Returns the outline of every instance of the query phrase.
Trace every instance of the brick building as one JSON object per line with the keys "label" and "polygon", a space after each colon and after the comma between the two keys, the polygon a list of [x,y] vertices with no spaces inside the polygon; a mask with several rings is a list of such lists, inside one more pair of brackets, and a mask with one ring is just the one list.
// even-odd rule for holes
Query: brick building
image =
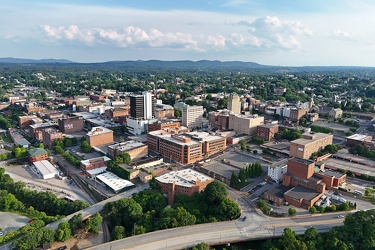
{"label": "brick building", "polygon": [[372,136],[357,134],[355,134],[348,137],[346,137],[346,146],[350,146],[359,145],[364,146],[366,142],[371,142],[372,140]]}
{"label": "brick building", "polygon": [[302,138],[295,140],[290,142],[290,155],[291,157],[295,157],[303,159],[309,159],[313,153],[318,152],[323,149],[324,149],[325,146],[332,144],[333,140],[333,135],[321,133],[310,134],[306,133],[302,135]]}
{"label": "brick building", "polygon": [[112,143],[113,141],[113,131],[109,129],[102,127],[93,127],[91,131],[89,131],[86,135],[86,140],[90,145],[91,146],[95,146]]}
{"label": "brick building", "polygon": [[148,155],[148,146],[140,142],[132,140],[128,141],[127,141],[111,145],[108,146],[108,156],[112,158],[112,159],[122,153],[128,153],[130,156],[132,161],[135,160],[140,159]]}
{"label": "brick building", "polygon": [[294,107],[290,109],[290,114],[289,119],[294,122],[298,122],[300,118],[304,116],[308,113],[309,109],[308,107]]}
{"label": "brick building", "polygon": [[346,181],[346,174],[339,173],[324,169],[324,164],[316,165],[314,161],[296,158],[292,158],[288,160],[287,173],[283,175],[282,184],[281,188],[284,189],[283,196],[284,199],[281,198],[281,194],[276,190],[265,191],[264,199],[274,202],[278,205],[281,205],[284,201],[297,207],[307,208],[313,206],[324,194],[325,190],[340,186],[344,182]]}
{"label": "brick building", "polygon": [[239,134],[254,135],[257,131],[257,127],[264,124],[264,117],[256,115],[244,115],[230,114],[229,117],[229,129],[233,129],[235,131]]}
{"label": "brick building", "polygon": [[100,157],[84,160],[80,162],[80,166],[83,171],[87,173],[87,171],[103,167],[107,166],[107,162],[111,160],[111,159],[105,156],[101,157]]}
{"label": "brick building", "polygon": [[154,112],[155,118],[161,119],[164,118],[173,118],[174,116],[174,108],[172,106],[164,104],[155,104],[154,108]]}
{"label": "brick building", "polygon": [[29,160],[31,163],[34,162],[40,161],[48,159],[48,154],[46,150],[41,148],[33,148],[28,151]]}
{"label": "brick building", "polygon": [[208,113],[208,117],[209,123],[210,123],[212,128],[215,128],[219,130],[225,130],[229,129],[229,114],[233,112],[229,110],[219,110],[217,111],[212,111]]}
{"label": "brick building", "polygon": [[257,137],[265,141],[270,141],[273,137],[274,139],[275,134],[279,131],[279,125],[277,124],[272,124],[268,123],[270,124],[261,125],[257,127]]}
{"label": "brick building", "polygon": [[171,130],[161,130],[150,132],[147,137],[147,143],[151,151],[159,153],[164,156],[182,164],[189,164],[200,160],[205,157],[224,150],[226,147],[226,140],[224,137],[211,135],[205,132],[192,132],[180,133],[179,127]]}
{"label": "brick building", "polygon": [[35,115],[31,115],[27,116],[19,116],[19,127],[22,129],[28,126],[33,124],[33,119],[37,119],[37,116]]}
{"label": "brick building", "polygon": [[61,139],[63,138],[62,133],[54,128],[48,128],[42,131],[43,135],[43,144],[48,148],[52,148],[53,146],[53,140],[56,139]]}
{"label": "brick building", "polygon": [[175,194],[182,194],[188,196],[192,196],[196,192],[200,193],[205,189],[207,185],[213,181],[213,179],[205,175],[195,171],[191,169],[186,169],[178,171],[173,171],[161,176],[155,178],[157,183],[161,186],[161,193],[167,194],[168,200],[168,204],[174,204]]}
{"label": "brick building", "polygon": [[176,120],[162,120],[154,123],[150,123],[147,125],[147,129],[149,133],[150,132],[158,130],[172,129],[177,128],[181,126],[180,122]]}
{"label": "brick building", "polygon": [[111,109],[107,109],[105,112],[106,117],[110,119],[114,119],[114,118],[126,116],[130,116],[130,107],[126,107],[122,106],[124,107],[118,107]]}
{"label": "brick building", "polygon": [[64,118],[58,119],[58,123],[59,129],[61,132],[67,134],[82,131],[84,126],[84,121],[82,117],[70,117],[68,118]]}

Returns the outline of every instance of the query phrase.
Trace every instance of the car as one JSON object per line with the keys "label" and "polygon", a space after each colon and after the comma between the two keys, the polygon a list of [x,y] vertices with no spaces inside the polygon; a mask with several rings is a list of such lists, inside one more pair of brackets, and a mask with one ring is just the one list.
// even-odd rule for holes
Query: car
{"label": "car", "polygon": [[3,236],[4,235],[2,231],[0,231],[0,236]]}
{"label": "car", "polygon": [[344,218],[346,216],[342,215],[338,215],[337,218]]}
{"label": "car", "polygon": [[30,223],[34,220],[32,219],[30,219],[29,218],[28,223]]}
{"label": "car", "polygon": [[244,216],[242,219],[242,221],[245,221],[247,218],[247,216]]}

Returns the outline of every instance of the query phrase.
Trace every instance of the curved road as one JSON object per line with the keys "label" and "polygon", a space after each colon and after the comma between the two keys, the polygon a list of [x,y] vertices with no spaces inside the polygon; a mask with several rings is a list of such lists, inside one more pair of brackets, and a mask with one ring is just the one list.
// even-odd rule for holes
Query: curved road
{"label": "curved road", "polygon": [[[237,193],[230,190],[231,196],[235,198],[242,208],[242,215],[240,219],[234,221],[211,223],[190,226],[164,230],[148,233],[119,240],[88,248],[86,249],[95,250],[105,250],[109,249],[114,250],[131,249],[135,250],[178,249],[184,249],[188,247],[192,247],[201,242],[206,242],[211,245],[221,244],[225,243],[270,238],[282,235],[284,228],[289,227],[298,234],[304,233],[306,229],[312,226],[316,227],[321,232],[326,232],[335,226],[342,225],[343,219],[338,219],[332,214],[317,215],[313,216],[309,215],[301,217],[281,218],[274,218],[265,216],[256,209],[254,209],[250,201],[244,197],[239,196]],[[246,216],[246,220],[242,220],[243,216]]]}

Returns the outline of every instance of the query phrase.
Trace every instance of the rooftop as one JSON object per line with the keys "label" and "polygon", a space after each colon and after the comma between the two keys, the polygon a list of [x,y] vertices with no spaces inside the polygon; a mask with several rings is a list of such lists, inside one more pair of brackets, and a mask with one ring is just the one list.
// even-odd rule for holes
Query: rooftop
{"label": "rooftop", "polygon": [[340,178],[346,174],[344,174],[336,171],[328,170],[322,170],[316,173],[319,174],[330,177],[339,178]]}
{"label": "rooftop", "polygon": [[267,193],[267,194],[275,196],[279,198],[284,198],[284,193],[291,189],[291,187],[283,186],[285,185],[279,185],[279,186],[265,192]]}
{"label": "rooftop", "polygon": [[[306,145],[314,142],[325,138],[332,137],[333,139],[333,135],[329,134],[321,133],[316,133],[314,134],[302,134],[303,138],[297,139],[290,142],[292,143],[302,145]],[[309,136],[313,137],[311,138],[305,138]]]}
{"label": "rooftop", "polygon": [[196,171],[191,169],[186,169],[178,171],[173,171],[156,178],[156,180],[157,180],[163,183],[173,183],[173,182],[177,185],[181,186],[190,187],[194,186],[197,180],[198,181],[204,182],[206,181],[213,180],[211,177],[207,176]]}
{"label": "rooftop", "polygon": [[128,187],[133,186],[135,185],[131,182],[127,180],[125,180],[110,172],[107,172],[96,176],[96,180],[97,179],[101,181],[112,189],[116,192],[120,191],[125,188]]}
{"label": "rooftop", "polygon": [[103,127],[94,127],[85,135],[89,136],[93,136],[106,133],[113,133],[113,131],[107,128]]}
{"label": "rooftop", "polygon": [[58,175],[59,172],[49,161],[45,160],[41,160],[43,161],[38,161],[33,163],[34,165],[43,176],[45,175],[54,174]]}
{"label": "rooftop", "polygon": [[98,161],[108,161],[112,160],[108,157],[106,156],[102,156],[104,157],[90,158],[92,159],[83,160],[80,162],[84,165],[88,165],[93,162]]}
{"label": "rooftop", "polygon": [[114,150],[118,150],[124,152],[140,147],[145,146],[145,144],[134,140],[129,140],[131,141],[127,141],[115,144],[109,146],[107,147]]}
{"label": "rooftop", "polygon": [[272,128],[280,126],[277,124],[268,123],[266,124],[261,125],[258,127],[267,128]]}
{"label": "rooftop", "polygon": [[301,163],[306,165],[310,165],[310,164],[314,163],[314,161],[306,159],[304,159],[293,157],[294,158],[290,158],[289,161],[292,161]]}
{"label": "rooftop", "polygon": [[46,127],[50,127],[55,126],[55,124],[48,122],[44,123],[30,125],[30,127],[34,129]]}
{"label": "rooftop", "polygon": [[363,141],[370,136],[366,135],[358,134],[353,134],[355,135],[352,135],[346,138],[349,139],[359,141]]}
{"label": "rooftop", "polygon": [[34,148],[32,149],[31,149],[28,151],[31,157],[32,156],[36,156],[40,155],[47,154],[47,151],[45,149],[41,148]]}
{"label": "rooftop", "polygon": [[293,198],[298,200],[299,199],[311,200],[321,194],[313,190],[303,186],[296,186],[289,190],[290,191],[285,192],[285,195],[287,195]]}

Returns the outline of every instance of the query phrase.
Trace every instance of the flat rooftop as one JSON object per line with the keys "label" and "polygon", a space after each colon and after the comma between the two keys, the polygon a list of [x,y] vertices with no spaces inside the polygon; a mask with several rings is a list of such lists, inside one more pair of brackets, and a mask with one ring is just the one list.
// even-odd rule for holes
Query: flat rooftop
{"label": "flat rooftop", "polygon": [[290,191],[285,192],[285,195],[287,195],[295,199],[300,199],[302,198],[306,200],[311,200],[321,194],[319,193],[306,187],[300,186],[296,186],[289,190]]}
{"label": "flat rooftop", "polygon": [[302,145],[306,145],[325,138],[332,137],[333,139],[333,135],[329,134],[321,133],[316,133],[314,134],[304,134],[301,136],[313,136],[314,138],[315,139],[302,138],[291,141],[291,143]]}
{"label": "flat rooftop", "polygon": [[133,183],[127,180],[125,180],[110,172],[107,172],[96,176],[96,180],[97,179],[101,181],[109,187],[116,192],[120,191],[123,189],[134,185]]}
{"label": "flat rooftop", "polygon": [[306,159],[304,159],[293,157],[294,158],[290,158],[289,161],[299,162],[300,163],[308,165],[314,163],[314,161]]}
{"label": "flat rooftop", "polygon": [[126,141],[124,142],[118,143],[111,145],[108,146],[108,148],[116,150],[123,151],[125,152],[139,147],[146,146],[144,143],[138,141],[132,140],[128,141]]}
{"label": "flat rooftop", "polygon": [[74,116],[81,117],[86,120],[87,119],[99,117],[97,116],[99,115],[88,112],[76,112],[71,114]]}
{"label": "flat rooftop", "polygon": [[34,129],[39,128],[48,127],[55,126],[55,124],[48,122],[47,123],[35,124],[29,126]]}
{"label": "flat rooftop", "polygon": [[54,174],[58,175],[59,173],[59,172],[50,162],[46,160],[41,160],[43,161],[38,161],[33,163],[34,165],[43,176],[45,175]]}
{"label": "flat rooftop", "polygon": [[333,171],[328,169],[326,170],[325,170],[317,172],[317,174],[319,174],[330,177],[340,178],[345,175],[345,174],[335,171]]}
{"label": "flat rooftop", "polygon": [[325,164],[325,168],[334,169],[342,169],[353,172],[359,174],[365,174],[373,176],[375,176],[375,167],[371,166],[367,166],[362,164],[357,163],[339,159],[333,158],[329,158],[323,161]]}
{"label": "flat rooftop", "polygon": [[89,136],[93,136],[106,133],[113,133],[113,131],[107,128],[103,127],[94,127],[85,135]]}
{"label": "flat rooftop", "polygon": [[96,161],[100,161],[102,160],[106,162],[106,161],[110,161],[111,160],[110,158],[106,156],[101,156],[103,157],[98,157],[89,159],[83,160],[81,162],[83,165],[87,165],[91,163],[90,162]]}
{"label": "flat rooftop", "polygon": [[175,184],[180,186],[191,187],[195,185],[196,181],[200,180],[198,181],[204,182],[209,180],[213,180],[212,178],[208,176],[191,169],[186,169],[178,171],[173,171],[158,177],[155,179],[163,183],[172,183],[174,182]]}
{"label": "flat rooftop", "polygon": [[267,194],[275,196],[279,198],[284,198],[284,193],[291,189],[291,187],[283,186],[285,185],[279,185],[279,186],[265,192],[267,193]]}
{"label": "flat rooftop", "polygon": [[101,168],[97,168],[85,171],[87,172],[91,175],[97,175],[105,172],[107,168],[108,167],[99,167]]}
{"label": "flat rooftop", "polygon": [[371,136],[359,134],[355,134],[346,138],[349,139],[359,141],[363,141],[367,138]]}

